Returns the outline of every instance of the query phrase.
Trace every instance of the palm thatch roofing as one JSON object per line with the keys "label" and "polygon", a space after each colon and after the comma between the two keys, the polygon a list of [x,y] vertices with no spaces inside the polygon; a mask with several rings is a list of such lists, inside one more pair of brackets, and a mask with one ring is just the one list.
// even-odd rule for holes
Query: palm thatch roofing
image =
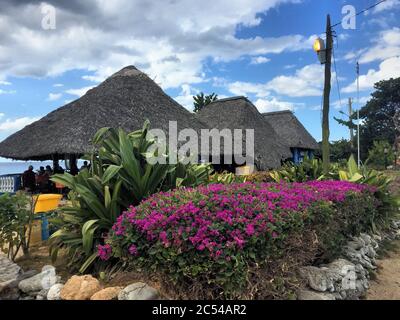
{"label": "palm thatch roofing", "polygon": [[267,121],[273,128],[286,145],[292,148],[297,148],[308,149],[315,150],[320,148],[317,142],[305,128],[302,124],[293,113],[292,111],[288,110],[274,112],[264,113],[262,114]]}
{"label": "palm thatch roofing", "polygon": [[[257,109],[246,97],[239,96],[230,98],[222,99],[213,102],[201,109],[197,115],[202,122],[207,123],[209,127],[220,130],[225,129],[254,129],[254,162],[258,170],[263,170],[280,167],[281,161],[292,156],[290,149],[279,141],[279,138],[273,129],[264,119],[262,115]],[[245,143],[243,143],[243,148],[245,151]]]}
{"label": "palm thatch roofing", "polygon": [[42,118],[10,136],[0,143],[0,156],[8,158],[23,160],[43,160],[52,159],[54,154],[61,157],[72,154],[81,155],[92,150],[91,140],[98,129],[105,127],[122,128],[129,132],[142,128],[144,121],[148,118],[151,128],[162,129],[167,135],[169,121],[177,121],[178,130],[185,128],[192,128],[197,131],[205,126],[198,121],[192,114],[166,94],[153,80],[133,66],[128,66],[113,75],[78,99],[61,107]]}

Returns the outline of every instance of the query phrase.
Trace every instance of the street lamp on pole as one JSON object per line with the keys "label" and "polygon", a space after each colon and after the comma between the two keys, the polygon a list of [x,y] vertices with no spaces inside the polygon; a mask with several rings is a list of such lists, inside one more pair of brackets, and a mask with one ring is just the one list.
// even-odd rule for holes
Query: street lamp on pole
{"label": "street lamp on pole", "polygon": [[329,113],[330,103],[331,77],[331,63],[333,44],[333,38],[331,24],[330,19],[330,15],[327,15],[326,34],[326,45],[321,38],[317,38],[314,42],[313,47],[314,51],[318,54],[318,58],[321,64],[325,64],[325,72],[323,101],[322,118],[322,155],[323,169],[324,173],[328,173],[330,165],[329,166],[330,161],[329,130]]}

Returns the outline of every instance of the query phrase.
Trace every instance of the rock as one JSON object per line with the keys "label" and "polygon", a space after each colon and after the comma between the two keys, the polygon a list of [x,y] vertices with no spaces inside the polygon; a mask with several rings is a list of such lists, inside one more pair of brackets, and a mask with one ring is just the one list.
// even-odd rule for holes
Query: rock
{"label": "rock", "polygon": [[11,280],[16,280],[21,273],[22,273],[21,269],[18,265],[14,263],[3,254],[0,253],[0,283],[7,282]]}
{"label": "rock", "polygon": [[82,276],[73,276],[66,282],[64,286],[61,290],[61,294],[60,295],[62,300],[88,300],[97,292],[101,290],[101,286],[98,280],[90,275],[86,275]]}
{"label": "rock", "polygon": [[123,288],[124,287],[108,287],[97,292],[89,299],[92,300],[116,300],[118,297],[118,295]]}
{"label": "rock", "polygon": [[365,245],[365,241],[361,238],[354,237],[353,240],[348,242],[347,245],[349,247],[355,249],[353,250],[358,250],[364,247]]}
{"label": "rock", "polygon": [[41,273],[29,278],[20,281],[18,285],[19,289],[25,293],[29,293],[36,292],[40,291],[44,289],[49,289],[51,286],[60,281],[60,277],[56,276],[55,268],[52,266],[44,266]]}
{"label": "rock", "polygon": [[375,250],[374,249],[372,245],[369,245],[365,247],[365,253],[368,257],[373,259],[376,258],[377,255]]}
{"label": "rock", "polygon": [[43,296],[39,295],[37,295],[36,298],[36,300],[45,300],[45,298]]}
{"label": "rock", "polygon": [[361,233],[360,236],[361,239],[364,240],[364,241],[367,246],[371,244],[372,237],[370,235],[363,233]]}
{"label": "rock", "polygon": [[118,295],[118,300],[155,300],[159,298],[159,295],[157,290],[142,282],[138,282],[130,285],[124,288]]}
{"label": "rock", "polygon": [[42,299],[47,299],[47,296],[49,289],[43,289],[39,292],[38,292],[37,296],[40,296],[44,298]]}
{"label": "rock", "polygon": [[10,281],[0,283],[0,300],[18,300],[20,296],[20,293],[18,288],[18,284],[17,280],[8,280]]}
{"label": "rock", "polygon": [[323,292],[328,291],[334,291],[334,283],[332,278],[329,274],[329,269],[325,267],[319,268],[312,266],[304,267],[299,269],[300,273],[300,276],[307,280],[309,286],[313,289],[317,291]]}
{"label": "rock", "polygon": [[64,284],[54,284],[48,291],[47,296],[47,300],[61,300],[60,294],[61,292],[61,290],[64,286]]}
{"label": "rock", "polygon": [[297,293],[297,299],[300,300],[335,300],[335,296],[332,294],[328,293],[324,293],[306,290],[299,290]]}

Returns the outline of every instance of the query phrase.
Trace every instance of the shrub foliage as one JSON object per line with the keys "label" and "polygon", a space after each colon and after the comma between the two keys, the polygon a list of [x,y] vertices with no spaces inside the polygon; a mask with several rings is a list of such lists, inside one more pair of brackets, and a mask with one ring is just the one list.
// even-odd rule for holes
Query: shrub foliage
{"label": "shrub foliage", "polygon": [[[330,254],[334,255],[347,234],[354,234],[366,229],[371,220],[378,215],[377,209],[378,203],[374,196],[375,188],[344,181],[313,181],[304,183],[236,183],[228,185],[216,184],[156,194],[136,207],[131,207],[119,217],[103,245],[98,246],[98,254],[102,260],[117,258],[125,264],[138,270],[144,270],[159,275],[164,283],[173,283],[177,292],[198,298],[234,298],[243,297],[244,292],[252,292],[251,297],[265,297],[265,293],[258,292],[251,280],[255,270],[270,268],[270,261],[283,258],[289,249],[288,244],[298,235],[310,234],[314,235],[311,243],[316,243],[316,253]],[[192,292],[200,286],[202,290]]]}

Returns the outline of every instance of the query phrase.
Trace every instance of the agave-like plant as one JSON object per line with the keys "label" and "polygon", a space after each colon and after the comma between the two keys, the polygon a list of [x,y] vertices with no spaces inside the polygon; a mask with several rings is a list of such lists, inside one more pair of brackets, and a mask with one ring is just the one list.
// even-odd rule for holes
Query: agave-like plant
{"label": "agave-like plant", "polygon": [[303,161],[299,164],[295,164],[290,162],[285,164],[278,170],[271,171],[270,175],[273,180],[277,182],[285,181],[286,182],[303,182],[312,180],[316,180],[335,179],[337,176],[337,167],[335,164],[331,164],[330,168],[329,173],[324,175],[323,170],[322,161],[318,159],[305,157]]}
{"label": "agave-like plant", "polygon": [[[55,260],[61,248],[65,248],[70,258],[70,264],[75,265],[81,263],[80,272],[85,272],[97,258],[97,245],[102,243],[102,237],[112,226],[120,214],[130,205],[137,205],[144,199],[152,194],[162,190],[168,190],[183,186],[196,186],[207,181],[211,172],[211,166],[204,164],[184,164],[180,162],[176,164],[160,163],[152,164],[145,160],[149,156],[158,156],[157,151],[149,155],[148,150],[156,141],[148,135],[149,124],[147,120],[142,129],[128,134],[121,129],[103,128],[96,133],[92,141],[96,150],[84,157],[92,162],[89,170],[85,169],[75,176],[66,173],[52,176],[52,181],[61,183],[71,190],[69,195],[71,204],[62,208],[59,219],[53,222],[61,228],[50,237],[50,255]],[[168,158],[168,153],[162,156]]]}

